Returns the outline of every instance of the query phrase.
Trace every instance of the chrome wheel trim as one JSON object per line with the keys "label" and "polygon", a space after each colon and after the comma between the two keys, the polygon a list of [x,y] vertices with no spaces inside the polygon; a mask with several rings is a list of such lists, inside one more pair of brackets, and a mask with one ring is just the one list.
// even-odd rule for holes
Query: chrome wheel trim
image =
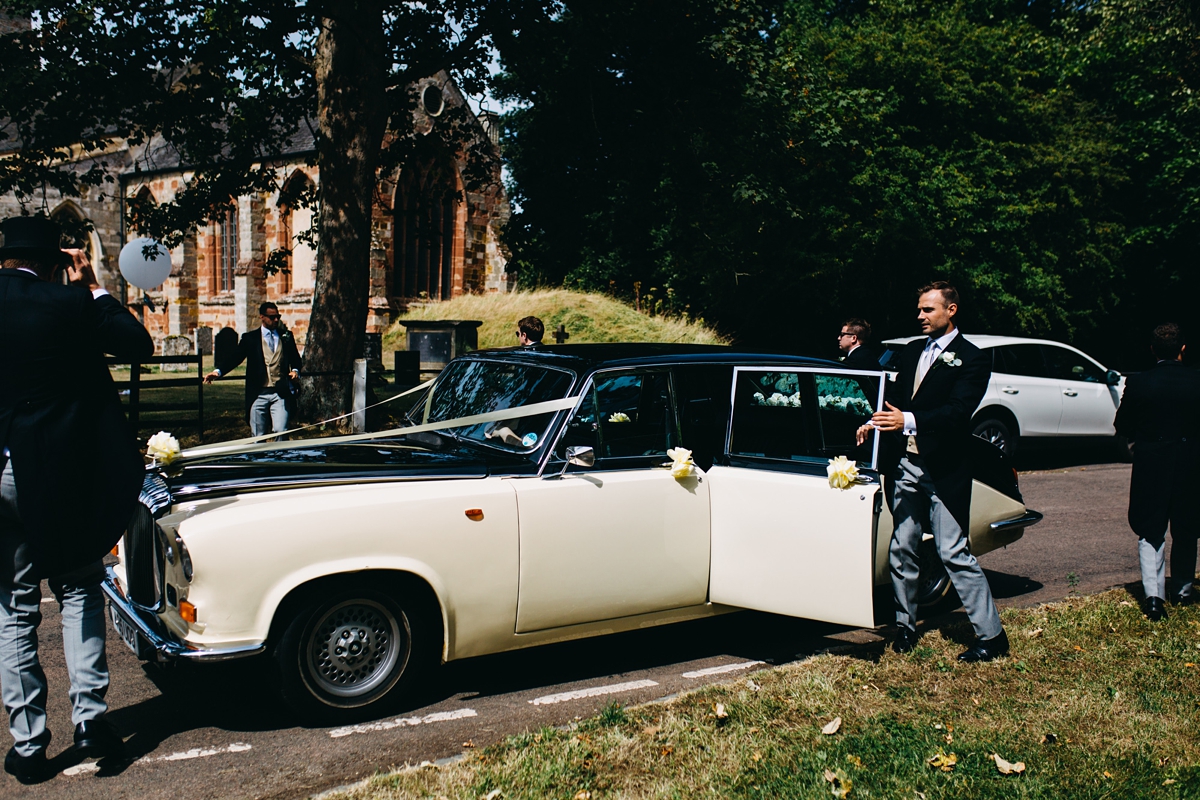
{"label": "chrome wheel trim", "polygon": [[304,657],[305,677],[312,690],[326,702],[335,705],[360,705],[387,691],[397,681],[408,660],[411,642],[407,620],[395,614],[379,602],[362,597],[337,603],[322,613],[312,625],[307,636]]}
{"label": "chrome wheel trim", "polygon": [[1007,453],[1008,451],[1008,442],[1004,431],[996,425],[987,424],[976,431],[975,435],[995,446]]}

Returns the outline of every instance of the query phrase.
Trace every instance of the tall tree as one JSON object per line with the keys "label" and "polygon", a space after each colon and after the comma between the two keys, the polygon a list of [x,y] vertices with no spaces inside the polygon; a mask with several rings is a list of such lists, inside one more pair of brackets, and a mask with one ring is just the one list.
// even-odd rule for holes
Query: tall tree
{"label": "tall tree", "polygon": [[[76,197],[83,187],[112,184],[115,177],[103,154],[112,141],[162,144],[192,177],[172,202],[152,207],[133,205],[131,219],[138,230],[173,247],[206,219],[217,219],[239,194],[276,189],[272,159],[307,125],[315,136],[321,178],[317,197],[297,199],[316,206],[318,248],[313,309],[306,352],[307,389],[302,395],[302,415],[313,420],[346,411],[353,360],[361,349],[368,308],[371,213],[377,176],[404,164],[415,146],[413,81],[447,70],[468,94],[485,90],[494,37],[502,38],[553,11],[554,0],[338,0],[210,0],[4,0],[6,13],[32,19],[32,27],[0,37],[0,136],[20,148],[0,162],[0,192],[13,192],[34,204],[45,186]],[[452,138],[464,136],[461,116],[437,127],[436,133]]]}
{"label": "tall tree", "polygon": [[1060,9],[1050,3],[1034,25],[1020,3],[854,2],[741,0],[569,0],[565,14],[524,32],[504,54],[504,88],[523,105],[510,114],[508,152],[521,212],[511,225],[517,265],[546,279],[629,292],[633,282],[660,290],[750,342],[833,353],[832,329],[848,314],[868,316],[884,333],[911,333],[912,291],[925,280],[944,275],[968,288],[975,330],[1073,337],[1095,329],[1114,302],[1112,277],[1119,254],[1121,220],[1106,199],[1124,178],[1111,164],[1110,125],[1059,80],[1069,54],[1060,37],[1044,32]]}

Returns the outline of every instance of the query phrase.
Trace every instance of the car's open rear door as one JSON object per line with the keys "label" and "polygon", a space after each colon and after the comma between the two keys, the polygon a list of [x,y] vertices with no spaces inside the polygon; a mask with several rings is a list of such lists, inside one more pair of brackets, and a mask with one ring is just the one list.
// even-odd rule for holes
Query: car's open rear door
{"label": "car's open rear door", "polygon": [[[737,368],[734,377],[733,417],[727,449],[728,465],[714,466],[709,472],[712,523],[710,597],[711,602],[849,625],[873,626],[874,524],[879,481],[874,475],[875,442],[855,448],[852,433],[878,406],[882,392],[879,374],[796,368]],[[844,489],[832,488],[825,468],[833,455],[845,455],[858,462],[865,481]]]}

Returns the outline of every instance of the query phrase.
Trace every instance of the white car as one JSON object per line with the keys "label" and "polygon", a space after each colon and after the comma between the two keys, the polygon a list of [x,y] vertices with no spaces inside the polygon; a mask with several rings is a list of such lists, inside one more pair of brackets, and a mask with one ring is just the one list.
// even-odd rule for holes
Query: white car
{"label": "white car", "polygon": [[[1065,438],[1104,437],[1112,439],[1119,453],[1128,453],[1116,435],[1113,423],[1124,387],[1124,376],[1107,368],[1076,348],[1054,341],[1015,337],[971,334],[964,337],[993,356],[992,373],[987,392],[973,417],[975,434],[999,447],[1008,455],[1014,455],[1020,440]],[[894,368],[893,358],[908,343],[922,336],[886,340],[887,349],[880,360],[883,369]]]}
{"label": "white car", "polygon": [[[148,471],[141,501],[104,585],[116,629],[140,659],[213,661],[262,654],[275,660],[284,697],[309,719],[340,721],[383,712],[428,668],[445,661],[750,608],[854,626],[873,626],[873,589],[888,583],[887,552],[892,526],[875,469],[875,442],[856,447],[853,433],[878,405],[884,374],[848,370],[830,362],[701,346],[575,345],[478,352],[452,361],[413,412],[414,426],[368,442],[316,440],[195,458]],[[1014,472],[996,449],[980,441],[969,531],[973,553],[983,553],[1016,540],[1042,516],[1024,507]],[[934,557],[923,575],[922,598],[935,601],[945,590],[947,578]],[[857,461],[860,478],[839,489],[827,471],[836,455]],[[695,469],[672,469],[680,448],[691,449]],[[459,421],[481,413],[494,419],[470,424]]]}

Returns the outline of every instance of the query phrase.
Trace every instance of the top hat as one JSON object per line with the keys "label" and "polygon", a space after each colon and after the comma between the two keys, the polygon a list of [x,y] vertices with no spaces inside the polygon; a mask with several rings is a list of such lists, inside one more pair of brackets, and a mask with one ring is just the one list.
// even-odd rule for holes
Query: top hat
{"label": "top hat", "polygon": [[58,225],[48,218],[39,216],[20,216],[6,219],[0,222],[0,229],[4,236],[4,246],[0,248],[0,260],[10,258],[31,259],[58,265],[68,265],[72,263],[72,257],[61,249],[61,231]]}

